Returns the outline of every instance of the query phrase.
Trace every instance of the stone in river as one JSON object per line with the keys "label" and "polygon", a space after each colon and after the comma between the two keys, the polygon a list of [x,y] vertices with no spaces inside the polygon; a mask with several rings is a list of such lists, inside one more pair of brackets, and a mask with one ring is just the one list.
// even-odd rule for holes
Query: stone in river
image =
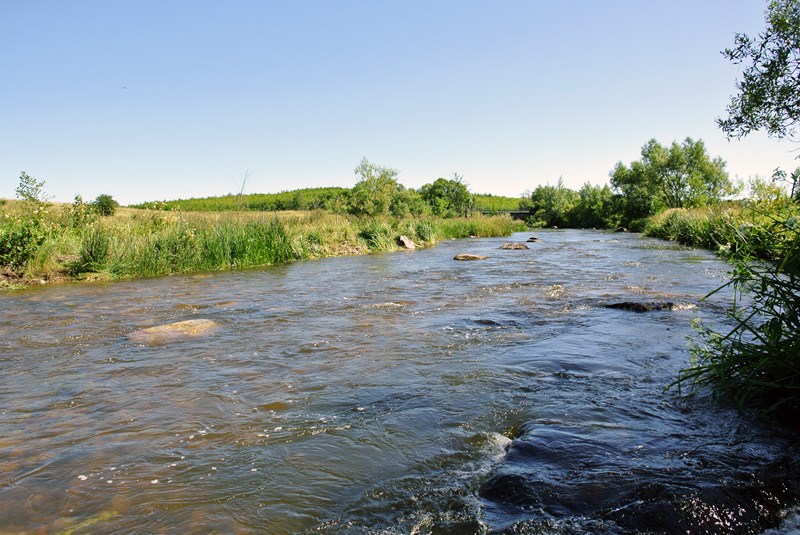
{"label": "stone in river", "polygon": [[507,243],[500,246],[500,249],[515,250],[520,250],[529,249],[529,247],[524,244],[520,243]]}
{"label": "stone in river", "polygon": [[678,311],[696,308],[695,304],[689,303],[665,301],[635,302],[630,302],[629,301],[602,305],[606,308],[611,308],[639,312],[666,311]]}
{"label": "stone in river", "polygon": [[466,254],[459,254],[454,257],[454,260],[464,261],[479,260],[484,260],[490,257],[480,255]]}
{"label": "stone in river", "polygon": [[127,336],[130,340],[151,345],[172,342],[209,335],[220,327],[218,323],[208,319],[192,319],[143,329],[130,333]]}
{"label": "stone in river", "polygon": [[411,240],[406,236],[403,235],[399,237],[399,241],[402,243],[405,248],[411,250],[415,249],[415,245],[413,241]]}

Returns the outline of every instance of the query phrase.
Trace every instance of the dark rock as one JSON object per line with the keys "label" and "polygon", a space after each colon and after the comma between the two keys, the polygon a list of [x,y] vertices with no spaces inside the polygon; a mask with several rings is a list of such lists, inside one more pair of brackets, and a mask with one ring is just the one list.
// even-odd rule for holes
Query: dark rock
{"label": "dark rock", "polygon": [[627,310],[636,312],[667,311],[676,311],[696,308],[696,304],[665,301],[635,302],[626,301],[622,302],[602,305],[603,307],[616,309]]}
{"label": "dark rock", "polygon": [[532,236],[526,241],[529,242],[539,242],[541,241],[538,237]]}

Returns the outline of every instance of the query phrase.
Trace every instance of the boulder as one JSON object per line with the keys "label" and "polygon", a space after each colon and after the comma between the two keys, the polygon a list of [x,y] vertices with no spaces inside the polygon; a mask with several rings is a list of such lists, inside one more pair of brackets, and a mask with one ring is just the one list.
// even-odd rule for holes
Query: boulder
{"label": "boulder", "polygon": [[403,235],[399,237],[399,240],[405,248],[411,250],[415,249],[415,245],[413,241],[411,240],[406,236]]}
{"label": "boulder", "polygon": [[676,311],[696,308],[696,304],[665,301],[635,302],[626,301],[617,303],[602,305],[607,308],[626,310],[637,312],[666,311]]}
{"label": "boulder", "polygon": [[539,242],[541,241],[538,237],[532,236],[526,241],[529,242]]}
{"label": "boulder", "polygon": [[454,257],[454,260],[464,261],[479,260],[484,260],[489,258],[490,257],[480,255],[466,254],[459,254]]}
{"label": "boulder", "polygon": [[528,249],[530,248],[526,245],[521,243],[507,243],[500,246],[500,249],[513,250],[521,250]]}
{"label": "boulder", "polygon": [[219,324],[209,319],[193,319],[168,324],[160,325],[136,331],[128,334],[127,336],[130,340],[151,345],[178,341],[205,336],[213,332],[219,328]]}

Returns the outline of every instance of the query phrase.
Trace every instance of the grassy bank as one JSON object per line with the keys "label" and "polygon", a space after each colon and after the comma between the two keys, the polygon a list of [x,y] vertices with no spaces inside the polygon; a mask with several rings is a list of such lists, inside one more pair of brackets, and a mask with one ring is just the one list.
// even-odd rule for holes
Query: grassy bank
{"label": "grassy bank", "polygon": [[50,205],[36,213],[23,203],[7,201],[0,206],[5,223],[0,232],[0,253],[6,251],[6,260],[0,285],[7,287],[51,281],[84,280],[109,280],[250,267],[320,257],[394,250],[402,248],[398,237],[405,235],[420,246],[433,246],[440,240],[473,236],[501,236],[525,229],[524,225],[504,216],[443,219],[431,217],[404,219],[389,218],[367,219],[331,214],[322,210],[306,212],[283,212],[268,215],[251,212],[202,213],[171,212],[122,208],[113,217],[102,217],[83,211],[78,205]]}
{"label": "grassy bank", "polygon": [[752,201],[744,204],[688,210],[671,210],[651,219],[646,229],[648,235],[671,239],[685,244],[705,247],[721,252],[732,265],[731,278],[725,286],[733,286],[737,299],[729,315],[733,327],[720,332],[698,320],[695,325],[699,335],[691,347],[693,363],[682,371],[675,385],[693,392],[706,386],[712,387],[719,395],[736,401],[740,407],[754,406],[766,412],[774,412],[790,419],[800,412],[800,206],[785,197],[774,202]]}

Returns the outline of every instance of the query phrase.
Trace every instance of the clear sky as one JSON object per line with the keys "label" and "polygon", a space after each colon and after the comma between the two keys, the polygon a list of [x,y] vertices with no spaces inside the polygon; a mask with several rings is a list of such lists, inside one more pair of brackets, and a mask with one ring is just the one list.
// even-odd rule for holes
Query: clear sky
{"label": "clear sky", "polygon": [[309,0],[153,1],[1,0],[0,11],[0,197],[13,198],[21,170],[46,183],[45,190],[57,201],[70,202],[77,193],[89,200],[104,192],[122,203],[220,195],[232,192],[248,171],[247,193],[270,193],[306,187],[355,185],[353,170],[362,158],[400,170],[399,182],[413,189],[458,171],[474,192],[514,196],[562,177],[567,187],[605,183],[615,163],[637,160],[642,145],[652,137],[664,144],[690,137],[704,141],[712,157],[722,156],[732,177],[769,176],[775,167],[794,170],[797,145],[754,135],[742,141],[728,141],[713,121],[723,115],[740,70],[720,54],[739,31],[753,35],[764,29],[765,2],[758,0],[449,1]]}

